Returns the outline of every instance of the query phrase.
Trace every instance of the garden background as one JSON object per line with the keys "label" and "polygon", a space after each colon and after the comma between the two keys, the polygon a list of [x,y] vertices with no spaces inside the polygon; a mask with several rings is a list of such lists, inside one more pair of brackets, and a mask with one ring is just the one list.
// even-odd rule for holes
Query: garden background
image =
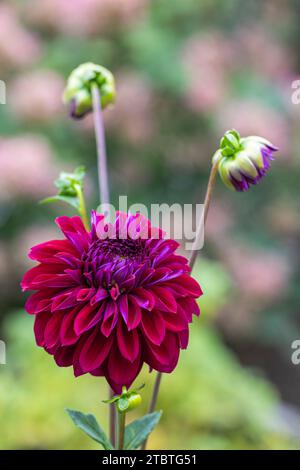
{"label": "garden background", "polygon": [[[57,235],[53,220],[59,214],[73,214],[70,209],[62,205],[40,206],[38,200],[54,193],[53,181],[61,170],[71,170],[83,163],[88,170],[86,191],[89,207],[97,207],[96,154],[91,116],[79,122],[71,121],[60,99],[66,78],[72,69],[82,62],[91,61],[104,65],[114,73],[117,85],[117,104],[105,112],[112,201],[117,204],[119,194],[127,194],[131,203],[186,203],[203,202],[211,157],[224,130],[234,127],[243,135],[256,134],[270,139],[280,150],[270,172],[261,184],[244,194],[233,193],[218,182],[209,216],[205,245],[200,254],[195,273],[205,293],[200,302],[202,316],[193,322],[189,349],[181,354],[179,366],[172,375],[163,377],[158,407],[165,409],[162,421],[151,437],[150,447],[165,449],[227,449],[300,448],[300,367],[291,363],[291,343],[300,337],[300,250],[299,188],[300,168],[300,105],[291,104],[292,82],[299,77],[300,2],[296,0],[71,0],[6,0],[0,2],[0,77],[7,85],[7,105],[0,105],[0,337],[7,343],[7,365],[0,365],[0,449],[96,449],[97,445],[74,427],[63,408],[68,407],[94,413],[106,423],[106,406],[100,402],[108,396],[104,379],[85,376],[75,379],[71,369],[59,369],[51,357],[34,345],[32,318],[23,311],[24,297],[19,286],[21,276],[31,263],[26,256],[30,246]],[[132,419],[145,411],[154,377],[145,371],[136,384],[145,383],[143,407],[132,412]]]}

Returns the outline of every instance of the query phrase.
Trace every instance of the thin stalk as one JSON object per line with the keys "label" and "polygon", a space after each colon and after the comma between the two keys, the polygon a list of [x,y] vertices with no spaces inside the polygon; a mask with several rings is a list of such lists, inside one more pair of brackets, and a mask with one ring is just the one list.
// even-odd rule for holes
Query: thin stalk
{"label": "thin stalk", "polygon": [[124,445],[125,427],[126,413],[124,412],[118,414],[118,450],[122,450],[124,449]]}
{"label": "thin stalk", "polygon": [[79,206],[78,211],[82,219],[84,225],[87,231],[91,230],[90,229],[89,224],[89,219],[87,213],[83,191],[81,185],[77,184],[76,186],[76,190],[79,202]]}
{"label": "thin stalk", "polygon": [[[92,94],[94,125],[97,149],[98,173],[98,179],[100,195],[100,204],[109,204],[110,199],[109,194],[108,174],[107,167],[107,158],[103,117],[101,102],[101,97],[99,88],[95,83],[91,88]],[[114,404],[109,404],[109,419],[110,439],[114,447],[116,442],[116,412]],[[109,387],[109,395],[110,399],[114,395],[113,391]]]}
{"label": "thin stalk", "polygon": [[97,85],[92,85],[92,95],[94,118],[94,125],[96,140],[97,147],[98,167],[98,178],[100,193],[100,200],[101,204],[109,204],[109,187],[108,183],[107,160],[105,138],[105,133],[104,129],[103,116],[101,104],[101,98],[99,89]]}
{"label": "thin stalk", "polygon": [[212,197],[213,190],[215,183],[218,170],[218,161],[212,165],[206,192],[204,204],[203,217],[199,223],[194,241],[189,259],[189,265],[192,271],[199,251],[199,246],[202,236],[204,227],[206,222],[209,209]]}
{"label": "thin stalk", "polygon": [[[110,403],[112,404],[109,404],[109,424],[110,440],[114,448],[115,448],[116,444],[116,408],[114,403]],[[114,395],[114,394],[113,390],[109,387],[109,398],[111,399]]]}
{"label": "thin stalk", "polygon": [[[213,190],[215,184],[218,168],[218,162],[215,162],[212,166],[207,187],[204,204],[203,217],[200,222],[197,230],[188,264],[192,270],[194,266],[197,257],[198,251],[199,241],[201,241],[203,230],[203,225],[205,225],[212,196]],[[162,376],[162,372],[158,372],[155,381],[151,400],[148,412],[151,413],[155,410],[156,405]],[[143,444],[141,448],[145,451],[147,444],[147,438]]]}
{"label": "thin stalk", "polygon": [[[150,413],[154,412],[156,406],[159,390],[162,377],[162,373],[160,372],[159,371],[156,375],[153,391],[151,401],[149,406],[148,413]],[[146,449],[147,443],[147,438],[142,445],[141,449],[144,450]]]}

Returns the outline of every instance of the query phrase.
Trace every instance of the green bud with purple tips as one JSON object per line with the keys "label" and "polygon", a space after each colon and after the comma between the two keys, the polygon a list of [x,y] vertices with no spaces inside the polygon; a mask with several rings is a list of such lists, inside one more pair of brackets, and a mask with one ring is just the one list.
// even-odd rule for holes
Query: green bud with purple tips
{"label": "green bud with purple tips", "polygon": [[225,133],[220,142],[220,146],[213,157],[213,162],[218,164],[219,173],[224,184],[230,188],[237,191],[247,191],[251,185],[257,184],[266,173],[270,167],[270,161],[274,159],[273,154],[278,149],[266,139],[256,136],[250,136],[242,139],[236,130],[230,130]]}
{"label": "green bud with purple tips", "polygon": [[98,87],[101,99],[101,106],[104,108],[115,101],[115,82],[112,73],[106,68],[96,64],[89,62],[80,65],[72,71],[68,79],[66,87],[64,91],[63,98],[64,103],[70,105],[70,116],[76,119],[79,119],[83,117],[92,110],[92,86],[95,85]]}

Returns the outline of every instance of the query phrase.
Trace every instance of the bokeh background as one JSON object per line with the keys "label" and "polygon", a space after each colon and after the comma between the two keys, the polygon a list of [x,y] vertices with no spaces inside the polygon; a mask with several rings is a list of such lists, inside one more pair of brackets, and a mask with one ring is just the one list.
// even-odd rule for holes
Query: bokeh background
{"label": "bokeh background", "polygon": [[[86,193],[89,207],[97,206],[96,155],[91,117],[79,122],[71,122],[60,100],[65,81],[72,68],[88,60],[105,65],[114,72],[117,83],[117,103],[105,113],[112,199],[116,203],[119,194],[128,194],[130,203],[175,202],[190,203],[203,201],[211,157],[223,132],[235,126],[243,135],[258,134],[269,139],[281,149],[271,171],[261,184],[245,194],[232,193],[218,182],[209,216],[205,244],[196,267],[196,274],[205,292],[200,302],[202,317],[193,323],[189,350],[182,353],[179,366],[173,374],[163,378],[159,406],[165,410],[161,423],[151,438],[150,447],[168,449],[255,449],[300,448],[300,367],[291,363],[291,343],[300,337],[300,267],[299,179],[300,175],[300,105],[291,104],[292,82],[299,77],[300,3],[296,0],[57,0],[21,0],[0,2],[0,78],[7,84],[7,104],[0,106],[1,135],[0,140],[0,338],[7,342],[7,365],[0,365],[0,449],[65,449],[98,448],[96,444],[75,428],[64,411],[65,407],[94,412],[106,427],[106,406],[100,402],[108,394],[103,380],[84,376],[74,380],[71,369],[58,369],[52,358],[35,346],[32,330],[32,318],[23,312],[24,297],[19,288],[20,277],[30,264],[26,256],[29,246],[57,235],[53,220],[57,214],[73,214],[64,205],[38,206],[39,199],[54,193],[53,180],[61,170],[70,170],[83,163],[88,169]],[[132,417],[138,416],[146,407],[154,377],[144,372],[144,405]]]}

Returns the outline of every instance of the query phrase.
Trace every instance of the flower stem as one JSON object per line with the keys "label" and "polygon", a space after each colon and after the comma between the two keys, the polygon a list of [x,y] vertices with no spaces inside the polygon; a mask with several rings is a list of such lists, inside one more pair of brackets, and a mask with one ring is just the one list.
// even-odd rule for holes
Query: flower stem
{"label": "flower stem", "polygon": [[84,225],[87,231],[91,230],[90,229],[89,225],[89,221],[86,208],[84,195],[83,192],[81,185],[77,184],[75,186],[79,202],[79,206],[78,211],[82,219]]}
{"label": "flower stem", "polygon": [[215,183],[218,170],[218,162],[216,162],[212,165],[207,188],[204,204],[203,218],[201,220],[198,226],[195,238],[189,260],[189,265],[192,271],[198,254],[198,248],[202,237],[204,225],[205,225],[212,196],[213,190]]}
{"label": "flower stem", "polygon": [[124,443],[125,429],[125,425],[126,413],[124,412],[122,412],[118,414],[118,450],[123,450],[124,448]]}
{"label": "flower stem", "polygon": [[109,187],[108,182],[107,161],[105,137],[102,108],[101,107],[101,99],[100,92],[98,87],[95,83],[92,87],[92,96],[94,116],[94,125],[96,140],[97,147],[98,165],[98,177],[100,193],[100,200],[101,204],[109,204]]}
{"label": "flower stem", "polygon": [[[116,443],[116,410],[114,402],[109,405],[109,423],[110,439],[113,446],[115,449]],[[111,399],[114,395],[114,394],[113,390],[109,387],[109,398]]]}
{"label": "flower stem", "polygon": [[[204,204],[203,218],[201,218],[196,234],[191,253],[189,260],[189,265],[192,271],[195,262],[197,257],[198,251],[199,241],[201,241],[203,230],[203,225],[205,225],[212,196],[212,194],[215,183],[218,170],[218,162],[214,162],[212,166],[207,187]],[[151,413],[155,410],[161,381],[162,373],[158,372],[156,376],[155,382],[154,386],[151,400],[148,412]],[[147,445],[147,438],[142,445],[142,449],[145,450]]]}
{"label": "flower stem", "polygon": [[[159,391],[162,375],[161,371],[160,373],[159,371],[156,376],[154,386],[151,400],[150,405],[148,411],[148,413],[150,413],[154,412],[156,405]],[[147,445],[147,439],[146,439],[143,444],[141,448],[143,450],[145,450]]]}
{"label": "flower stem", "polygon": [[[94,126],[97,148],[98,170],[98,179],[100,194],[100,204],[109,204],[109,188],[108,181],[107,160],[104,125],[101,104],[101,97],[98,85],[94,84],[92,88],[93,114],[94,118]],[[115,446],[116,436],[116,412],[114,404],[110,404],[109,415],[109,420],[110,438],[113,445]],[[109,396],[110,398],[115,394],[110,388],[109,391]]]}

